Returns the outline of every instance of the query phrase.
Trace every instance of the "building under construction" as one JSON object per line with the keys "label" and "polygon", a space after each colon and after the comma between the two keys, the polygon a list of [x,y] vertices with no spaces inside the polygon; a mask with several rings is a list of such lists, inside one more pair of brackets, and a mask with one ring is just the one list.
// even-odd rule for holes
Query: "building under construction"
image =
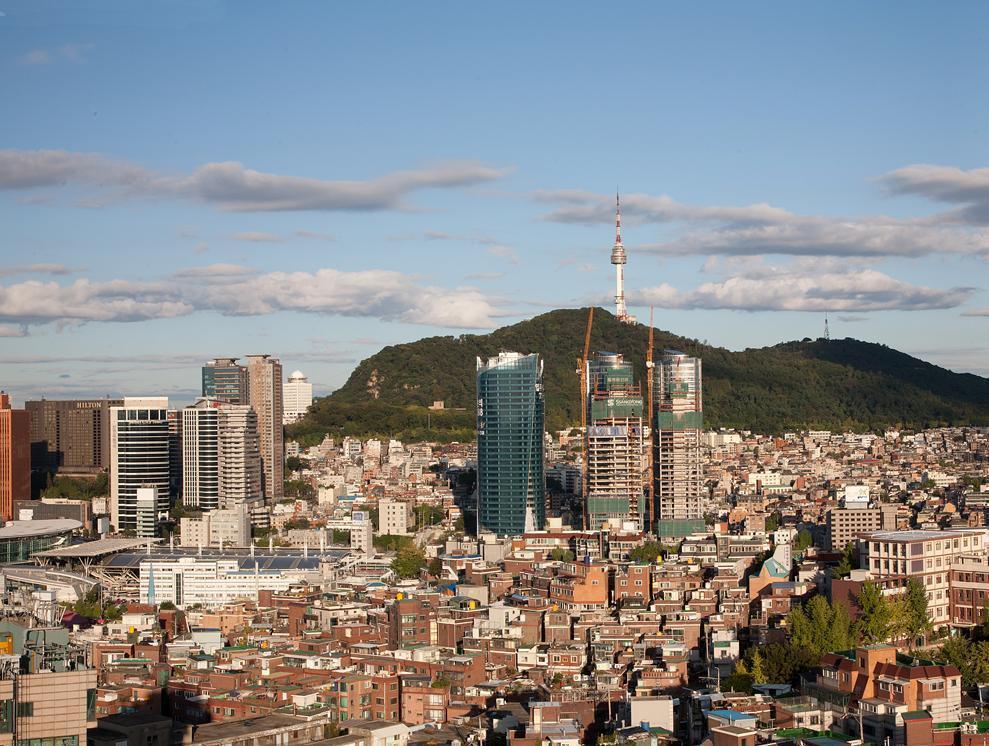
{"label": "building under construction", "polygon": [[598,530],[606,522],[614,529],[629,521],[641,526],[646,468],[644,444],[644,400],[639,385],[634,382],[633,367],[624,361],[621,354],[599,352],[593,359],[587,361],[585,403],[587,410],[586,452],[587,484],[586,511],[589,529]]}
{"label": "building under construction", "polygon": [[666,350],[655,368],[655,417],[653,470],[654,474],[655,516],[657,520],[657,534],[662,537],[679,537],[703,528],[703,468],[701,442],[703,426],[701,360],[673,350]]}

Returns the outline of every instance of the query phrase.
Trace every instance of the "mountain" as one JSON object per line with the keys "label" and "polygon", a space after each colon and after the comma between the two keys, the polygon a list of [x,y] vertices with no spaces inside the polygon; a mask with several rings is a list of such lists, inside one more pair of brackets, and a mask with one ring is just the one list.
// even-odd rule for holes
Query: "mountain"
{"label": "mountain", "polygon": [[[908,428],[989,423],[989,378],[952,372],[879,344],[853,340],[805,340],[734,352],[656,329],[655,338],[656,356],[665,348],[678,349],[703,359],[704,410],[706,426],[744,428],[767,434],[802,428],[873,430],[893,426]],[[546,421],[549,432],[579,422],[579,387],[575,363],[582,349],[588,309],[558,310],[482,335],[441,336],[388,347],[360,363],[342,388],[316,402],[305,419],[291,428],[290,435],[311,443],[325,435],[392,435],[407,439],[467,440],[474,438],[475,360],[506,350],[541,353],[545,361]],[[604,309],[595,309],[590,349],[622,352],[643,377],[648,326],[623,324]],[[428,405],[442,399],[447,410],[429,412]]]}

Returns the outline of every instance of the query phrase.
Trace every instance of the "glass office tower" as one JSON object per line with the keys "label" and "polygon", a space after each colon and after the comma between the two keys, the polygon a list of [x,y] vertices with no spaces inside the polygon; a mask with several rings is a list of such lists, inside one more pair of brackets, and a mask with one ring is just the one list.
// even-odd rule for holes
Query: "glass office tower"
{"label": "glass office tower", "polygon": [[544,417],[543,364],[539,355],[504,352],[485,361],[477,358],[478,523],[479,531],[489,531],[501,536],[519,535],[528,530],[542,529],[545,522],[545,492],[543,447]]}
{"label": "glass office tower", "polygon": [[202,389],[201,393],[204,398],[215,399],[235,404],[249,404],[248,377],[247,367],[238,364],[236,358],[218,358],[208,362],[202,367]]}

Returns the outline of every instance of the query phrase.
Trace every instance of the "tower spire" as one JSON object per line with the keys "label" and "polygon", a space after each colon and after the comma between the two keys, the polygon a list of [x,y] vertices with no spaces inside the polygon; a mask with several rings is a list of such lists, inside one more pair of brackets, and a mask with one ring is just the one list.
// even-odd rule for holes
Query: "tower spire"
{"label": "tower spire", "polygon": [[616,310],[615,314],[619,321],[630,324],[635,323],[635,318],[628,314],[624,294],[624,266],[628,260],[622,243],[621,226],[620,195],[616,190],[616,236],[611,255],[611,262],[616,268],[616,293],[615,298]]}

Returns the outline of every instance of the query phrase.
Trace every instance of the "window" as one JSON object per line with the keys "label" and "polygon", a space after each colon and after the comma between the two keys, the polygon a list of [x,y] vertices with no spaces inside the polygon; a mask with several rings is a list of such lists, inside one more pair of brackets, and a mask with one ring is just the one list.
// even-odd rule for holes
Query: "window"
{"label": "window", "polygon": [[18,702],[17,704],[16,713],[18,718],[23,717],[33,717],[33,702]]}

